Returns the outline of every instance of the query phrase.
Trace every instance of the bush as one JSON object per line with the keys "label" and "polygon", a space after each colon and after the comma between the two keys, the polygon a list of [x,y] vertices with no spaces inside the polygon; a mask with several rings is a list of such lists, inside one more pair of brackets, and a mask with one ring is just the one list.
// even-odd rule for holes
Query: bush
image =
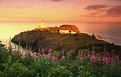
{"label": "bush", "polygon": [[0,47],[0,77],[121,77],[121,66],[119,56],[114,54],[115,53],[111,53],[105,52],[107,53],[102,53],[94,51],[90,52],[85,52],[83,51],[79,52],[75,59],[74,57],[73,59],[73,55],[72,55],[68,53],[62,60],[55,55],[59,53],[57,53],[51,54],[56,56],[56,58],[52,57],[52,56],[48,58],[47,55],[48,54],[42,54],[38,57],[34,57],[30,56],[28,59],[28,57],[22,58],[20,54],[16,53],[13,50],[12,53],[8,52],[8,51],[2,44]]}

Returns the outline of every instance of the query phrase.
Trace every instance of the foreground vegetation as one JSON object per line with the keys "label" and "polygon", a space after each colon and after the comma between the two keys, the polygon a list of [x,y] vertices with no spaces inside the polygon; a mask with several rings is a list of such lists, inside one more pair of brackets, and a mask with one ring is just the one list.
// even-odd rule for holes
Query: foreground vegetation
{"label": "foreground vegetation", "polygon": [[48,53],[45,54],[44,50],[42,48],[41,52],[39,52],[35,55],[37,56],[30,56],[29,53],[25,56],[23,56],[19,51],[7,50],[1,43],[0,45],[0,77],[121,77],[121,62],[118,55],[116,55],[114,50],[113,49],[110,53],[108,52],[101,53],[96,51],[90,51],[92,52],[80,50],[75,58],[70,55],[72,54],[68,53],[67,52],[66,56],[64,52],[59,53],[56,51],[53,52],[53,50],[48,50]]}

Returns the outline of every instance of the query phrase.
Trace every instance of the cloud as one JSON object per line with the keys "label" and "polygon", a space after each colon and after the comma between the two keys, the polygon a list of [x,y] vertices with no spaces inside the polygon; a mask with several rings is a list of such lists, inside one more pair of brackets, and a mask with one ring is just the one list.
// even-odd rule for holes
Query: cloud
{"label": "cloud", "polygon": [[115,1],[121,1],[121,0],[112,0]]}
{"label": "cloud", "polygon": [[112,6],[101,4],[103,5],[99,4],[95,4],[97,5],[90,5],[85,8],[87,10],[88,14],[86,15],[82,15],[85,16],[103,16],[107,17],[108,16],[113,17],[117,17],[121,16],[121,5],[116,6]]}
{"label": "cloud", "polygon": [[115,6],[110,8],[107,10],[106,11],[109,16],[121,16],[121,5],[117,6]]}
{"label": "cloud", "polygon": [[108,7],[110,6],[105,5],[97,4],[95,5],[91,5],[86,7],[85,9],[88,10],[100,10]]}

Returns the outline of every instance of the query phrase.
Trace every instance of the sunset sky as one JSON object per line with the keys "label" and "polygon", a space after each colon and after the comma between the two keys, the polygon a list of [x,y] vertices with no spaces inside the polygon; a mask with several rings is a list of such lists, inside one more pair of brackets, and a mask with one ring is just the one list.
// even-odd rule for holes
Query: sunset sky
{"label": "sunset sky", "polygon": [[0,21],[38,21],[42,20],[46,21],[61,22],[69,21],[70,22],[121,22],[121,0],[0,0]]}

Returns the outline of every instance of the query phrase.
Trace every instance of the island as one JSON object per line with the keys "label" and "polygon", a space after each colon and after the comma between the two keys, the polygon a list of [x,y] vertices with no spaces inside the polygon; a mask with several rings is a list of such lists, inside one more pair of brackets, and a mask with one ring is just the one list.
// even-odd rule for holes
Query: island
{"label": "island", "polygon": [[14,36],[11,41],[16,44],[22,46],[24,48],[30,48],[35,52],[40,52],[38,51],[44,48],[47,52],[50,49],[60,51],[64,51],[65,53],[70,52],[68,53],[76,54],[81,50],[85,50],[90,51],[95,50],[100,52],[109,51],[115,50],[117,54],[121,55],[119,54],[121,53],[120,51],[121,47],[117,45],[116,45],[113,43],[109,43],[103,40],[101,40],[97,39],[95,35],[94,34],[90,35],[89,35],[85,33],[81,33],[78,28],[74,25],[62,25],[59,27],[45,27],[44,28],[43,23],[42,21],[42,26],[39,27],[41,28],[32,29],[34,30],[22,32],[17,35]]}

